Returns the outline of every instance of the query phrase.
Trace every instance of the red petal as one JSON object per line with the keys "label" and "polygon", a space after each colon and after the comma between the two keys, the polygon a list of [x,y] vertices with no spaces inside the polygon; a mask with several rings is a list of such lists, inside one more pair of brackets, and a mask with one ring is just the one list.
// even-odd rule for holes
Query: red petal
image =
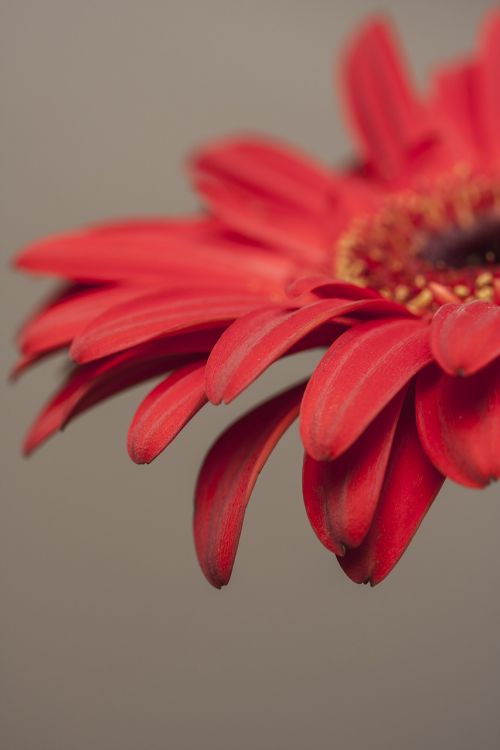
{"label": "red petal", "polygon": [[70,353],[75,360],[82,363],[96,359],[136,345],[163,335],[190,328],[210,325],[233,320],[259,304],[259,298],[247,295],[230,296],[222,292],[210,295],[168,295],[156,292],[131,301],[113,308],[97,318],[74,340]]}
{"label": "red petal", "polygon": [[194,239],[203,238],[211,235],[214,225],[213,218],[204,216],[195,217],[191,216],[176,218],[161,216],[146,216],[148,217],[123,218],[110,221],[95,223],[89,229],[93,232],[117,234],[121,232],[125,234],[151,232],[149,233],[162,232],[173,237],[189,237]]}
{"label": "red petal", "polygon": [[296,265],[287,259],[248,244],[232,243],[230,248],[214,238],[210,241],[167,230],[145,231],[90,230],[51,237],[26,248],[16,260],[18,267],[33,272],[48,274],[74,279],[97,281],[127,281],[136,284],[153,281],[158,286],[169,286],[173,283],[184,285],[226,287],[235,290],[250,290],[273,291],[282,287],[296,271]]}
{"label": "red petal", "polygon": [[465,378],[450,377],[434,366],[421,373],[417,380],[417,422],[422,443],[430,459],[441,472],[459,483],[473,487],[483,487],[491,481],[500,477],[500,361],[496,361],[475,375]]}
{"label": "red petal", "polygon": [[150,363],[136,362],[132,363],[128,362],[122,368],[123,362],[117,358],[113,358],[106,362],[105,368],[100,362],[98,367],[93,364],[75,371],[61,390],[57,392],[40,414],[28,433],[24,443],[24,454],[29,454],[52,435],[63,427],[82,401],[97,387],[105,381],[108,388],[106,393],[107,397],[113,392],[117,392],[148,378],[164,372],[169,366],[158,362]]}
{"label": "red petal", "polygon": [[428,327],[423,321],[411,320],[382,320],[358,324],[334,342],[313,373],[305,392],[301,410],[301,434],[307,452],[318,460],[336,458],[354,442],[383,408],[411,379],[414,375],[432,359],[428,343]]}
{"label": "red petal", "polygon": [[382,177],[391,177],[397,175],[409,155],[429,139],[429,124],[421,104],[414,93],[399,56],[396,43],[389,27],[384,22],[373,22],[360,34],[348,52],[344,73],[346,81],[347,96],[351,117],[365,151],[367,159]]}
{"label": "red petal", "polygon": [[25,354],[33,354],[60,347],[68,343],[87,326],[90,321],[110,308],[138,296],[141,291],[132,287],[114,287],[79,289],[70,294],[65,291],[61,297],[52,301],[36,314],[22,329],[19,335],[19,346]]}
{"label": "red petal", "polygon": [[499,90],[500,70],[500,14],[497,10],[491,14],[485,27],[482,40],[480,62],[478,74],[478,84],[480,92],[486,139],[487,143],[496,159],[500,159],[500,145],[498,131],[498,124],[500,120],[500,94]]}
{"label": "red petal", "polygon": [[[285,310],[278,308],[267,308],[254,311],[236,321],[223,334],[212,351],[207,364],[207,395],[213,403],[220,403],[223,399],[227,404],[259,376],[268,367],[309,333],[326,322],[335,318],[360,312],[386,314],[392,310],[392,303],[382,299],[376,300],[333,300],[317,302],[297,310]],[[345,327],[340,327],[338,333],[343,331]]]}
{"label": "red petal", "polygon": [[455,130],[459,137],[457,148],[463,149],[468,147],[475,156],[481,150],[484,144],[484,135],[481,121],[478,115],[478,66],[476,62],[467,60],[460,64],[442,70],[435,77],[438,113],[444,115],[452,134]]}
{"label": "red petal", "polygon": [[344,557],[339,558],[340,564],[349,577],[356,582],[377,584],[387,576],[399,560],[414,535],[442,485],[444,478],[433,466],[422,449],[417,433],[412,403],[408,400],[401,416],[395,437],[384,484],[370,530],[360,547],[347,551]]}
{"label": "red petal", "polygon": [[297,417],[304,386],[300,384],[261,405],[247,414],[229,428],[213,445],[204,462],[198,480],[195,499],[194,534],[197,553],[202,570],[211,584],[218,588],[229,582],[236,554],[247,504],[258,476],[270,454],[285,431]]}
{"label": "red petal", "polygon": [[205,179],[197,181],[197,192],[201,194],[214,213],[227,225],[247,236],[270,243],[297,261],[313,269],[327,266],[331,251],[331,237],[326,225],[316,216],[312,217],[287,206],[274,202],[231,184],[227,185],[218,181]]}
{"label": "red petal", "polygon": [[9,378],[11,381],[15,381],[29,369],[52,354],[56,354],[57,350],[49,350],[42,353],[23,355],[21,355],[9,372]]}
{"label": "red petal", "polygon": [[72,372],[63,386],[49,402],[40,414],[30,430],[24,444],[24,453],[30,453],[54,433],[66,425],[72,418],[101,401],[138,383],[182,365],[210,349],[215,339],[220,335],[220,331],[204,330],[170,338],[166,341],[156,342],[130,349],[107,358],[79,367]]}
{"label": "red petal", "polygon": [[450,375],[472,375],[500,355],[500,307],[486,302],[477,300],[463,305],[448,304],[440,308],[433,318],[430,334],[430,343],[433,354],[440,366]]}
{"label": "red petal", "polygon": [[332,175],[320,165],[309,158],[292,149],[264,139],[244,139],[224,140],[210,144],[193,156],[192,165],[196,172],[227,182],[234,183],[270,200],[277,201],[295,208],[315,212],[324,210],[333,181]]}
{"label": "red petal", "polygon": [[395,431],[401,410],[404,390],[376,417],[357,441],[335,461],[317,461],[305,453],[303,472],[303,491],[306,510],[313,529],[322,543],[333,552],[339,555],[345,554],[346,549],[359,546],[368,532],[379,499]]}
{"label": "red petal", "polygon": [[320,275],[311,277],[309,276],[301,277],[291,283],[287,289],[287,292],[290,297],[299,297],[308,294],[312,294],[318,297],[332,297],[344,299],[380,299],[380,295],[373,290],[346,282],[334,280],[330,277]]}
{"label": "red petal", "polygon": [[161,453],[187,423],[201,408],[207,401],[204,388],[205,361],[192,363],[175,371],[163,381],[143,400],[136,413],[130,427],[128,435],[128,451],[131,458],[138,464],[149,463]]}

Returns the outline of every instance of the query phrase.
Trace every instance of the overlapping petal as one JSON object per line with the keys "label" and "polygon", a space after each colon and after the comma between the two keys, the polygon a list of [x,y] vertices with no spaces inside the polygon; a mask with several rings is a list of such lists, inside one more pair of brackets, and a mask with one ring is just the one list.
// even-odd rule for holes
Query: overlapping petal
{"label": "overlapping petal", "polygon": [[[347,316],[362,313],[367,313],[383,315],[392,312],[396,306],[384,299],[372,300],[346,300],[332,299],[317,302],[294,310],[273,307],[251,312],[235,321],[223,334],[212,351],[207,364],[207,393],[213,403],[230,402],[276,360],[282,356],[308,334],[327,322]],[[341,322],[336,328],[338,335],[346,328]],[[330,342],[335,336],[334,329],[330,334]]]}
{"label": "overlapping petal", "polygon": [[191,164],[195,173],[228,184],[235,185],[242,190],[246,190],[249,196],[263,197],[296,210],[308,211],[314,214],[323,213],[328,204],[334,183],[333,175],[312,159],[289,147],[284,147],[277,143],[259,136],[224,140],[209,144],[193,156]]}
{"label": "overlapping petal", "polygon": [[384,483],[373,520],[369,532],[360,546],[347,552],[339,561],[344,571],[354,582],[377,584],[387,576],[399,560],[413,537],[442,485],[444,478],[432,464],[421,446],[416,427],[412,400],[408,399],[401,416],[394,440]]}
{"label": "overlapping petal", "polygon": [[461,305],[446,304],[438,310],[433,319],[430,332],[430,342],[433,355],[444,371],[451,375],[467,376],[476,372],[500,355],[500,306],[478,300]]}
{"label": "overlapping petal", "polygon": [[[363,299],[380,299],[380,295],[376,291],[350,283],[336,279],[323,275],[315,276],[303,276],[293,281],[288,287],[287,291],[290,297],[301,297],[309,294],[320,298],[327,297],[356,300]],[[406,309],[399,305],[402,314],[407,314]]]}
{"label": "overlapping petal", "polygon": [[205,379],[205,360],[200,360],[177,369],[148,394],[139,407],[130,426],[128,436],[128,451],[131,458],[137,463],[149,463],[161,453],[187,423],[207,402],[204,385]]}
{"label": "overlapping petal", "polygon": [[306,510],[313,529],[322,543],[334,553],[341,556],[345,554],[346,549],[358,547],[366,536],[372,521],[384,481],[389,456],[405,393],[405,390],[396,396],[373,421],[355,443],[338,458],[332,461],[317,461],[305,453],[303,471],[303,493]]}
{"label": "overlapping petal", "polygon": [[500,119],[500,98],[498,84],[500,73],[500,12],[497,10],[490,15],[485,26],[481,41],[481,45],[478,70],[478,86],[480,94],[485,137],[491,156],[500,162],[500,139],[498,133],[498,123]]}
{"label": "overlapping petal", "polygon": [[304,386],[300,384],[259,406],[236,422],[216,441],[206,458],[199,475],[195,496],[194,533],[196,549],[200,565],[209,582],[217,588],[227,584],[231,576],[245,513],[256,480],[270,454],[285,431],[297,417]]}
{"label": "overlapping petal", "polygon": [[[206,211],[184,219],[153,217],[111,222],[37,242],[22,252],[17,262],[22,270],[64,278],[69,283],[34,314],[19,333],[21,357],[14,374],[66,346],[77,365],[37,419],[24,443],[28,453],[81,412],[130,386],[156,376],[164,377],[138,407],[128,434],[128,452],[137,463],[152,462],[207,401],[229,403],[281,357],[317,346],[328,349],[309,380],[258,406],[226,430],[207,455],[197,482],[194,521],[195,544],[201,567],[213,586],[225,586],[231,575],[246,510],[257,476],[283,433],[299,414],[304,447],[303,490],[307,514],[320,541],[338,556],[345,572],[355,581],[377,583],[389,573],[407,547],[446,476],[468,486],[482,487],[500,476],[500,291],[498,247],[500,16],[496,11],[488,20],[477,54],[443,70],[436,78],[432,98],[421,98],[413,89],[388,26],[378,19],[366,26],[350,46],[343,69],[349,113],[363,151],[341,174],[271,140],[249,136],[213,142],[196,153],[189,166]],[[446,256],[460,228],[475,247],[462,258],[462,244],[451,259]],[[483,248],[481,230],[485,227],[489,246]]]}
{"label": "overlapping petal", "polygon": [[67,345],[96,317],[113,307],[140,295],[141,291],[137,288],[121,286],[83,287],[76,286],[70,290],[65,290],[30,319],[23,327],[18,337],[18,346],[25,355],[32,355]]}
{"label": "overlapping petal", "polygon": [[500,360],[496,360],[476,374],[466,378],[453,377],[432,366],[418,376],[416,406],[418,427],[423,446],[433,463],[441,472],[459,483],[473,487],[483,487],[500,476]]}
{"label": "overlapping petal", "polygon": [[337,457],[352,445],[370,423],[399,391],[405,386],[418,371],[431,361],[432,357],[428,342],[428,326],[424,321],[408,319],[396,320],[371,321],[357,325],[334,342],[315,370],[307,386],[301,408],[301,432],[306,452],[317,460],[330,460]]}
{"label": "overlapping petal", "polygon": [[431,123],[423,105],[414,92],[400,58],[393,35],[387,24],[376,21],[366,26],[349,48],[344,67],[345,85],[350,117],[361,142],[367,160],[380,176],[387,179],[397,177],[406,165],[408,158],[432,138]]}
{"label": "overlapping petal", "polygon": [[238,186],[224,184],[214,180],[198,179],[196,188],[219,219],[236,231],[275,247],[282,253],[291,257],[306,267],[323,269],[328,267],[332,239],[326,219],[322,222],[314,217],[298,212],[296,208],[271,200],[266,196],[255,195]]}
{"label": "overlapping petal", "polygon": [[484,136],[482,123],[478,117],[479,100],[478,83],[478,63],[474,60],[467,60],[460,64],[452,66],[442,70],[435,76],[434,84],[435,88],[435,106],[438,116],[445,117],[445,125],[451,136],[450,140],[455,140],[454,147],[457,153],[470,153],[475,158],[481,158],[484,147]]}
{"label": "overlapping petal", "polygon": [[153,342],[126,350],[75,369],[71,372],[66,381],[43,409],[32,426],[24,442],[24,450],[26,454],[30,453],[53,434],[64,427],[70,419],[99,402],[134,385],[183,365],[210,349],[220,332],[216,329],[209,329],[169,338],[168,342]]}
{"label": "overlapping petal", "polygon": [[217,293],[200,295],[190,294],[171,296],[161,292],[145,295],[115,307],[93,320],[74,340],[71,349],[71,355],[77,362],[84,363],[157,338],[183,330],[211,327],[222,323],[231,321],[253,308],[260,300],[256,295],[242,295],[226,294],[222,290]]}
{"label": "overlapping petal", "polygon": [[83,230],[79,232],[51,237],[28,247],[18,257],[16,263],[23,270],[83,281],[118,281],[174,288],[188,283],[198,288],[231,288],[235,291],[259,290],[276,294],[297,271],[297,266],[290,260],[244,242],[226,243],[223,238],[207,240],[169,229],[139,229],[129,232],[117,227]]}

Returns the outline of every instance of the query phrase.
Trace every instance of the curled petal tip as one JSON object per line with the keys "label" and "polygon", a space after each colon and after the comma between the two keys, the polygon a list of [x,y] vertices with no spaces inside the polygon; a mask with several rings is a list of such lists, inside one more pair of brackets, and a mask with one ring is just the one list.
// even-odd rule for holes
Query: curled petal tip
{"label": "curled petal tip", "polygon": [[266,402],[247,414],[227,429],[211,448],[200,471],[196,488],[193,527],[196,549],[200,565],[209,582],[218,588],[230,579],[238,547],[247,506],[257,478],[267,459],[286,430],[298,415],[304,384],[300,384]]}
{"label": "curled petal tip", "polygon": [[176,370],[154,388],[143,401],[137,410],[129,429],[127,444],[129,455],[135,463],[150,463],[165,449],[185,426],[206,403],[204,384],[205,378],[205,360],[198,360]]}

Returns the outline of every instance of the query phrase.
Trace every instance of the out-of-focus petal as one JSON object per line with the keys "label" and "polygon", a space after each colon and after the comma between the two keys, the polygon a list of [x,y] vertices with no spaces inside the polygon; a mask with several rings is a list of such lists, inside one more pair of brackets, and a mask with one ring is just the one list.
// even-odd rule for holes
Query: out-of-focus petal
{"label": "out-of-focus petal", "polygon": [[212,447],[205,460],[199,475],[195,496],[194,535],[197,553],[201,568],[211,584],[218,588],[227,584],[231,576],[247,505],[258,476],[270,454],[285,431],[297,417],[304,386],[300,384],[257,407],[228,428]]}
{"label": "out-of-focus petal", "polygon": [[328,266],[331,260],[331,248],[332,240],[326,221],[299,212],[293,207],[269,200],[265,197],[251,193],[237,186],[229,185],[213,180],[200,179],[197,183],[197,192],[203,197],[217,217],[233,229],[249,237],[269,243],[307,268],[323,270]]}
{"label": "out-of-focus petal", "polygon": [[397,177],[410,156],[431,139],[432,133],[428,116],[412,88],[400,57],[392,32],[385,22],[375,21],[365,27],[357,36],[348,50],[343,71],[350,117],[361,142],[367,160],[383,178]]}
{"label": "out-of-focus petal", "polygon": [[227,183],[234,184],[268,200],[275,201],[299,210],[315,213],[323,213],[328,203],[334,181],[333,175],[322,166],[296,150],[263,138],[243,138],[227,139],[209,144],[195,154],[191,161],[191,165],[196,174],[201,175]]}
{"label": "out-of-focus petal", "polygon": [[486,139],[491,154],[496,160],[500,160],[500,142],[499,133],[500,111],[500,90],[499,86],[500,74],[500,13],[497,9],[489,17],[484,27],[479,58],[478,83]]}
{"label": "out-of-focus petal", "polygon": [[23,326],[18,337],[18,343],[21,350],[26,354],[34,354],[57,348],[67,344],[87,326],[91,320],[111,308],[140,295],[142,290],[136,288],[120,286],[113,287],[93,287],[86,289],[77,289],[72,294],[64,293],[60,298],[50,301],[43,309],[39,311]]}
{"label": "out-of-focus petal", "polygon": [[24,452],[28,454],[65,425],[78,414],[90,408],[101,401],[141,382],[181,366],[209,350],[220,333],[216,328],[171,337],[166,341],[148,343],[74,369],[70,374],[66,381],[44,408],[35,421],[24,442]]}
{"label": "out-of-focus petal", "polygon": [[117,306],[98,317],[75,338],[69,353],[77,362],[84,363],[180,330],[198,327],[205,327],[231,321],[258,305],[261,300],[253,295],[227,295],[222,292],[197,296],[193,294],[172,296],[156,292]]}
{"label": "out-of-focus petal", "polygon": [[126,232],[121,229],[97,230],[88,229],[64,235],[53,236],[25,248],[16,259],[17,266],[30,272],[60,276],[81,281],[120,281],[170,287],[172,282],[181,286],[190,283],[197,287],[209,285],[215,288],[231,288],[237,290],[277,291],[296,273],[297,267],[292,261],[243,242],[233,242],[230,248],[218,239],[206,241],[165,229]]}
{"label": "out-of-focus petal", "polygon": [[459,483],[473,487],[484,487],[491,481],[500,477],[500,359],[467,378],[451,377],[433,365],[418,376],[416,408],[417,422],[422,443],[430,459],[440,471]]}
{"label": "out-of-focus petal", "polygon": [[22,354],[12,367],[9,373],[9,379],[13,382],[15,381],[32,367],[53,354],[57,353],[57,349],[40,352],[33,354]]}
{"label": "out-of-focus petal", "polygon": [[435,95],[435,105],[437,114],[445,119],[445,125],[449,130],[451,136],[455,136],[456,142],[454,146],[457,152],[463,155],[464,150],[474,158],[481,154],[484,146],[484,135],[481,121],[478,110],[478,65],[476,60],[468,60],[459,64],[455,64],[439,71],[434,77]]}

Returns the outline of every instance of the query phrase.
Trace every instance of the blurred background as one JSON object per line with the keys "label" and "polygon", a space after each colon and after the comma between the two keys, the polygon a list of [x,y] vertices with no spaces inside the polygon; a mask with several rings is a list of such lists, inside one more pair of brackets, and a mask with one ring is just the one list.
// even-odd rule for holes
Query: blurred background
{"label": "blurred background", "polygon": [[302,355],[275,367],[231,407],[207,408],[152,466],[138,468],[128,459],[124,445],[128,423],[147,385],[87,413],[27,462],[18,450],[29,421],[57,383],[62,361],[41,365],[14,387],[3,381],[14,358],[13,333],[50,284],[13,274],[8,261],[19,247],[40,236],[105,218],[162,213],[181,214],[197,206],[182,173],[184,155],[205,139],[235,131],[263,131],[289,140],[328,162],[342,161],[351,149],[332,87],[332,61],[359,21],[381,8],[397,22],[420,84],[435,63],[472,49],[478,23],[493,3],[482,0],[400,0],[372,2],[365,0],[85,0],[2,0],[1,5],[1,250],[2,422],[0,534],[0,746],[6,750],[195,750],[297,750],[328,747],[419,750],[497,748],[500,737],[500,615],[498,541],[500,518],[498,487],[479,493],[447,484],[408,552],[388,580],[375,589],[353,585],[315,539],[304,514],[300,489],[301,453],[297,432],[291,429],[266,466],[251,501],[231,586],[220,592],[209,587],[198,568],[191,539],[192,492],[199,464],[212,440],[233,417],[270,392],[310,371],[312,359]]}

